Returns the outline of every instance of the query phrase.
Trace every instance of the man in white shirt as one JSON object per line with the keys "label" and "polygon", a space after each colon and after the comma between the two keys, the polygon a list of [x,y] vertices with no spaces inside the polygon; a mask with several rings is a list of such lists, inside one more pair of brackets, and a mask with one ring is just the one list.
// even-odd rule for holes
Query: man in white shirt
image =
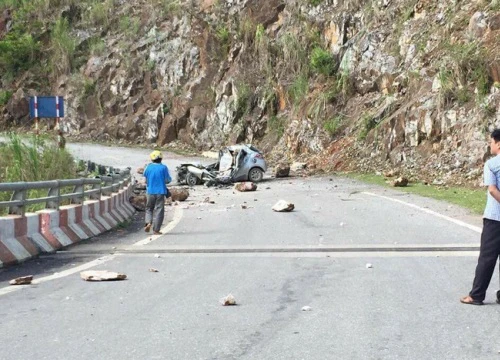
{"label": "man in white shirt", "polygon": [[480,252],[479,256],[472,288],[468,296],[461,298],[460,301],[465,304],[478,305],[482,305],[500,253],[500,193],[499,189],[500,185],[500,129],[496,129],[491,133],[490,148],[491,154],[496,155],[484,164],[484,185],[488,187],[487,198],[487,202],[483,217],[483,230],[481,236]]}

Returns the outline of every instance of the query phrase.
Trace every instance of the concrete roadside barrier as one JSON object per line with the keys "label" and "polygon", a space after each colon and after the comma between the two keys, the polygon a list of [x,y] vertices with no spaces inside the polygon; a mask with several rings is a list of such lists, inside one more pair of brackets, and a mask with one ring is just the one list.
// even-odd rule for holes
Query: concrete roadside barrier
{"label": "concrete roadside barrier", "polygon": [[35,213],[27,213],[23,215],[12,215],[0,217],[0,267],[16,264],[37,256],[42,253],[50,253],[62,248],[104,233],[130,218],[136,212],[128,201],[131,190],[130,185],[123,189],[99,200],[87,200],[83,204],[62,206],[58,210],[48,209],[42,210]]}

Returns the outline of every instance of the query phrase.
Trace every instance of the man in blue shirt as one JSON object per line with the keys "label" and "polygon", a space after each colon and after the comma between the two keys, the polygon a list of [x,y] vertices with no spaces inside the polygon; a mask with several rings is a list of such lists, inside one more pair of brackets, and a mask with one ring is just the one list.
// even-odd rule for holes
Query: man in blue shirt
{"label": "man in blue shirt", "polygon": [[172,180],[167,166],[161,163],[163,156],[160,151],[153,151],[150,155],[152,162],[146,168],[143,175],[146,179],[146,191],[147,197],[145,223],[145,231],[149,232],[153,226],[154,235],[160,235],[162,234],[160,230],[164,217],[164,212],[165,196],[167,193],[167,189],[166,184],[170,183]]}
{"label": "man in blue shirt", "polygon": [[480,253],[473,283],[472,289],[468,296],[461,298],[460,301],[465,304],[478,305],[482,305],[496,265],[497,259],[500,254],[500,193],[499,189],[500,183],[500,129],[496,129],[491,133],[490,148],[490,153],[496,156],[486,162],[484,166],[484,185],[488,187],[487,198],[487,202],[483,217],[483,229],[481,237]]}

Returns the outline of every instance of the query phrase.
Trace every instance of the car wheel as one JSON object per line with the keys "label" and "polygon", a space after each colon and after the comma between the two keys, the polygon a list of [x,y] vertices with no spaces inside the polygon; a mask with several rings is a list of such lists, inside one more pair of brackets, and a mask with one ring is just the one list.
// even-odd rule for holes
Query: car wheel
{"label": "car wheel", "polygon": [[194,175],[192,173],[188,172],[186,175],[186,181],[187,185],[192,186],[194,186],[198,184],[199,182],[198,178]]}
{"label": "car wheel", "polygon": [[263,177],[264,174],[262,170],[258,168],[253,168],[249,171],[248,176],[249,181],[255,182],[259,182],[262,181]]}

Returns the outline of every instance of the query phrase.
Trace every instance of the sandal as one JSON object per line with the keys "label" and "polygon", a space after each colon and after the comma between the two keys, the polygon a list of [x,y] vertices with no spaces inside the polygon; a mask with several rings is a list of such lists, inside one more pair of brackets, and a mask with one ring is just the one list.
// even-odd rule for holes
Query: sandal
{"label": "sandal", "polygon": [[150,230],[152,225],[153,224],[149,223],[147,224],[146,224],[144,228],[145,232],[147,232],[147,234]]}
{"label": "sandal", "polygon": [[471,296],[467,296],[460,299],[460,302],[464,304],[475,305],[484,305],[483,301],[474,300]]}
{"label": "sandal", "polygon": [[154,233],[152,234],[156,235],[160,235],[164,234],[160,231],[154,231]]}

